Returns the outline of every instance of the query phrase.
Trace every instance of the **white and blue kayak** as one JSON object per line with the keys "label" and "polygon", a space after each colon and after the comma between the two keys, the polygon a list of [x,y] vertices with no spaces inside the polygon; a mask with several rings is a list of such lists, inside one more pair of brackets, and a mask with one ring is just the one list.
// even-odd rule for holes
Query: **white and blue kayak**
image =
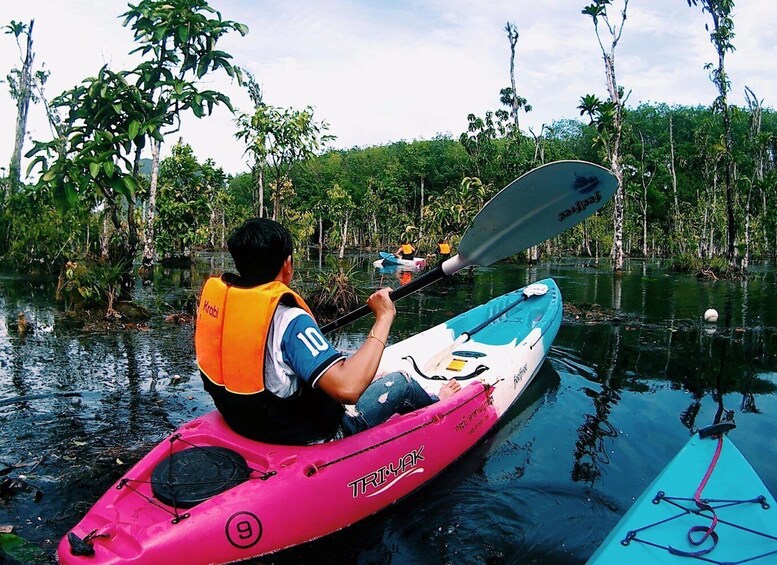
{"label": "white and blue kayak", "polygon": [[373,263],[376,268],[394,266],[407,267],[415,269],[423,269],[427,263],[426,259],[422,257],[415,257],[412,259],[404,259],[396,257],[394,254],[387,252],[379,252],[380,258]]}
{"label": "white and blue kayak", "polygon": [[777,509],[774,498],[755,471],[730,439],[724,433],[709,435],[703,430],[693,436],[626,513],[587,563],[596,565],[659,563],[674,564],[700,562],[724,564],[745,563],[777,563]]}

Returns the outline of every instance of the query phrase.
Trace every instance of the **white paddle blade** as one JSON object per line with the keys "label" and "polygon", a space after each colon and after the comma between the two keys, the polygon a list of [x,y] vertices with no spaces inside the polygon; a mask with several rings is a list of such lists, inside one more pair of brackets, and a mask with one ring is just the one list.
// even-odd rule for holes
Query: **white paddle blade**
{"label": "white paddle blade", "polygon": [[491,199],[477,215],[463,237],[458,248],[459,264],[487,266],[557,235],[588,218],[605,205],[614,194],[618,185],[616,177],[604,167],[583,161],[556,161],[532,170],[512,182]]}

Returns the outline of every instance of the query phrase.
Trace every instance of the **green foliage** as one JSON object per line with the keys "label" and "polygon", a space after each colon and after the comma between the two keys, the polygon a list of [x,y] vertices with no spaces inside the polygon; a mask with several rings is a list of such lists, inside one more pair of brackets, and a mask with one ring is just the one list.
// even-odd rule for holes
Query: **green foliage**
{"label": "green foliage", "polygon": [[127,82],[127,72],[114,72],[103,66],[96,77],[87,78],[81,85],[63,93],[52,101],[52,106],[65,109],[68,114],[59,128],[59,137],[49,142],[35,142],[33,147],[26,155],[32,159],[28,168],[28,174],[37,168],[41,167],[38,188],[50,190],[60,210],[65,211],[79,206],[89,208],[105,202],[113,209],[133,198],[138,183],[132,173],[135,149],[144,147],[146,134],[159,137],[159,128],[163,120],[152,103],[144,99],[142,91]]}
{"label": "green foliage", "polygon": [[[133,51],[148,57],[132,70],[113,71],[106,66],[76,87],[63,93],[52,101],[52,107],[63,110],[67,115],[62,123],[55,124],[57,132],[55,139],[47,142],[36,141],[27,156],[32,158],[28,172],[41,168],[38,189],[50,191],[62,214],[74,209],[89,210],[106,205],[114,229],[124,233],[125,249],[115,261],[121,262],[124,255],[134,256],[138,242],[134,206],[140,180],[135,176],[140,155],[148,140],[158,143],[163,142],[163,129],[177,123],[180,112],[191,110],[197,118],[210,114],[215,105],[223,104],[232,109],[229,98],[217,91],[199,89],[194,80],[202,79],[208,72],[222,69],[240,82],[242,74],[230,61],[231,55],[215,48],[217,41],[230,30],[246,35],[246,25],[224,19],[203,0],[143,0],[123,14],[124,24],[131,27],[138,47]],[[171,198],[168,210],[177,221],[185,214],[186,197],[179,194]],[[171,229],[187,228],[174,243],[178,249],[194,242],[187,224],[178,221]]]}
{"label": "green foliage", "polygon": [[[129,4],[130,9],[121,16],[125,18],[123,25],[133,29],[135,42],[140,45],[131,53],[138,52],[145,56],[151,53],[154,57],[139,67],[144,84],[156,89],[160,83],[165,83],[172,87],[173,99],[179,102],[185,101],[198,117],[204,112],[203,105],[208,103],[208,93],[199,93],[201,99],[183,93],[193,86],[179,80],[188,73],[192,73],[199,79],[210,71],[223,68],[229,76],[242,80],[241,70],[231,64],[231,54],[215,49],[215,45],[222,36],[230,31],[237,31],[242,37],[248,33],[248,27],[243,24],[222,18],[220,13],[209,6],[205,0],[142,0],[136,5]],[[222,102],[229,102],[222,94],[216,97]],[[164,69],[177,69],[178,73],[166,73]]]}
{"label": "green foliage", "polygon": [[[67,260],[89,253],[97,243],[96,235],[98,231],[95,220],[77,210],[71,210],[61,215],[56,209],[52,198],[48,192],[22,187],[21,191],[6,198],[4,205],[0,209],[0,260],[8,267],[27,272],[58,273]],[[89,233],[94,234],[90,240]]]}
{"label": "green foliage", "polygon": [[112,307],[114,299],[119,295],[127,271],[131,266],[123,263],[113,264],[98,260],[85,260],[81,262],[68,262],[60,276],[57,289],[57,299],[63,301],[67,310],[82,312],[93,308]]}
{"label": "green foliage", "polygon": [[234,30],[244,37],[249,29],[243,24],[222,18],[220,13],[209,6],[205,0],[142,0],[136,5],[129,4],[130,9],[122,15],[125,27],[129,25],[134,33],[134,39],[138,46],[130,53],[138,53],[147,58],[133,71],[137,86],[149,100],[153,100],[157,111],[165,117],[166,123],[172,123],[179,113],[189,110],[198,118],[211,114],[215,105],[224,104],[232,111],[230,99],[222,93],[211,90],[199,90],[193,79],[202,79],[207,73],[221,69],[242,84],[242,71],[231,64],[232,55],[215,48],[222,35]]}
{"label": "green foliage", "polygon": [[339,265],[325,267],[322,271],[314,271],[304,278],[304,285],[306,289],[306,299],[319,318],[319,323],[327,322],[361,305],[367,296],[365,283],[358,278],[358,272],[355,266],[345,272]]}
{"label": "green foliage", "polygon": [[669,270],[674,272],[690,274],[696,274],[704,272],[713,273],[717,276],[724,276],[728,271],[728,262],[726,258],[719,256],[713,257],[707,260],[701,258],[696,255],[689,253],[682,253],[671,258]]}
{"label": "green foliage", "polygon": [[269,186],[274,187],[272,196],[273,204],[273,217],[283,219],[283,194],[280,189],[290,177],[291,168],[297,163],[311,157],[335,137],[325,133],[329,125],[325,122],[315,122],[313,115],[313,110],[310,106],[301,111],[290,108],[277,108],[258,101],[252,114],[242,114],[236,120],[238,127],[237,138],[245,143],[247,153],[253,157],[255,166],[266,170],[271,180]]}
{"label": "green foliage", "polygon": [[17,535],[9,533],[0,533],[0,556],[5,554],[21,563],[32,565],[43,565],[50,562],[48,556],[42,549]]}
{"label": "green foliage", "polygon": [[424,233],[428,235],[425,244],[429,249],[433,249],[434,242],[441,238],[449,238],[455,235],[461,237],[484,204],[489,190],[478,177],[465,177],[455,190],[450,190],[430,198],[429,203],[424,209],[423,219]]}
{"label": "green foliage", "polygon": [[223,191],[226,183],[225,175],[221,169],[216,169],[210,160],[203,164],[199,164],[190,146],[179,143],[172,148],[172,155],[160,163],[156,226],[157,238],[156,243],[161,254],[173,258],[190,258],[193,248],[207,245],[212,201]]}

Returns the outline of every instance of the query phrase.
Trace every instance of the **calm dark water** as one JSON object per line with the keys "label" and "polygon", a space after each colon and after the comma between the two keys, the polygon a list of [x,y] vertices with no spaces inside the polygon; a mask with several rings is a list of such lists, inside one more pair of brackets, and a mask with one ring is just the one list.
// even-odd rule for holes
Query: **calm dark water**
{"label": "calm dark water", "polygon": [[[607,264],[581,260],[564,260],[531,267],[503,264],[436,284],[399,302],[392,340],[397,340],[442,321],[492,297],[543,277],[555,277],[567,306],[562,327],[545,365],[533,384],[490,437],[425,488],[386,511],[324,539],[265,558],[258,563],[583,563],[640,493],[687,440],[693,428],[711,423],[720,404],[734,412],[737,428],[729,435],[773,492],[777,494],[776,440],[773,432],[777,423],[777,269],[757,266],[751,279],[743,282],[700,281],[693,277],[668,274],[660,263],[630,262],[623,277],[614,279]],[[14,532],[52,555],[59,540],[111,484],[156,443],[182,423],[211,409],[194,364],[192,323],[165,319],[165,315],[190,309],[206,275],[230,267],[221,255],[206,258],[191,271],[156,269],[152,285],[136,285],[137,298],[159,313],[147,324],[107,329],[84,329],[69,321],[53,298],[54,281],[37,281],[0,274],[0,429],[0,479],[19,478],[31,489],[0,498],[0,525],[14,525]],[[361,275],[372,284],[399,285],[399,273],[374,271],[370,257],[354,258]],[[352,350],[363,338],[371,322],[362,319],[333,337],[339,347]],[[704,324],[701,314],[711,306],[721,313],[717,325]],[[23,311],[35,330],[20,335],[16,319]]]}

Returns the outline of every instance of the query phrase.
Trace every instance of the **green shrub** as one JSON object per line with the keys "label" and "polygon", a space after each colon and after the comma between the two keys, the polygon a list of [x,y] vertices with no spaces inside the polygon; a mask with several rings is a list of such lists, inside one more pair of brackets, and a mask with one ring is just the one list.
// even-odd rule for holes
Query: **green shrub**
{"label": "green shrub", "polygon": [[118,316],[113,308],[115,299],[120,295],[123,282],[129,267],[126,263],[112,264],[102,261],[86,261],[80,262],[70,261],[65,266],[59,278],[57,289],[57,299],[64,302],[67,311],[85,311],[94,308],[106,308],[106,317],[113,317]]}
{"label": "green shrub", "polygon": [[319,322],[329,321],[358,307],[364,302],[367,292],[364,284],[357,278],[355,267],[351,267],[348,271],[344,271],[341,267],[337,266],[333,268],[327,267],[320,271],[314,271],[306,277],[302,277],[302,285],[306,290],[306,299],[319,318]]}

